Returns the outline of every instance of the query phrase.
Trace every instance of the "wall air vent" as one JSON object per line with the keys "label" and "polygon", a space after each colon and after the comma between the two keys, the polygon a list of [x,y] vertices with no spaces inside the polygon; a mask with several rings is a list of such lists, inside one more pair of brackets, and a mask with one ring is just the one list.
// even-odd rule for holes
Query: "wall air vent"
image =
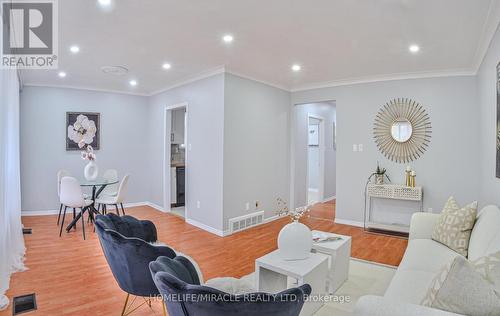
{"label": "wall air vent", "polygon": [[262,224],[264,221],[264,211],[260,211],[258,212],[257,212],[242,216],[229,219],[229,225],[230,233],[234,233],[237,232]]}

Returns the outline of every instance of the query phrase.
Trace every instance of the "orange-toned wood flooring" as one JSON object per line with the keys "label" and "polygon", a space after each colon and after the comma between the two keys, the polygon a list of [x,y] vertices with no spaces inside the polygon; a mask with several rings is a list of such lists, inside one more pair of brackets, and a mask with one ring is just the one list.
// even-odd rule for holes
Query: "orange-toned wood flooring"
{"label": "orange-toned wood flooring", "polygon": [[310,217],[316,219],[323,219],[333,221],[335,217],[336,200],[334,198],[333,200],[325,202],[326,203],[319,203],[313,206],[310,211],[309,214]]}
{"label": "orange-toned wood flooring", "polygon": [[[115,281],[103,255],[98,239],[91,226],[87,226],[87,240],[82,240],[81,225],[74,231],[58,236],[57,216],[22,217],[25,227],[33,227],[33,234],[25,236],[27,250],[26,261],[27,271],[13,274],[7,296],[11,299],[15,296],[36,292],[37,298],[38,310],[27,314],[46,315],[120,315],[126,294],[122,292]],[[182,252],[192,256],[199,264],[204,274],[205,279],[221,276],[241,277],[254,271],[254,260],[259,257],[277,248],[277,236],[279,231],[290,220],[281,219],[224,238],[216,236],[188,224],[180,217],[160,212],[146,206],[127,209],[127,214],[143,219],[150,219],[157,225],[159,240]],[[353,237],[352,250],[352,257],[393,265],[399,265],[408,241],[399,238],[370,234],[357,227],[336,224],[331,221],[319,220],[310,217],[302,221],[312,229],[335,232]],[[161,315],[161,302],[153,302],[154,313],[144,306],[132,315]],[[0,315],[12,315],[11,307],[0,313]],[[322,204],[315,207],[332,207],[332,204]]]}

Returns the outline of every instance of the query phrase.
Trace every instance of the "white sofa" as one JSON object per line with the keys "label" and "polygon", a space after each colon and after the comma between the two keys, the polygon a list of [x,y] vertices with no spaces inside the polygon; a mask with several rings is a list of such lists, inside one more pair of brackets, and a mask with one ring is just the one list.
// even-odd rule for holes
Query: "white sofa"
{"label": "white sofa", "polygon": [[[405,315],[410,316],[431,315],[442,316],[455,314],[419,305],[426,294],[435,276],[442,267],[460,255],[447,247],[431,239],[433,228],[440,214],[424,213],[417,213],[412,216],[408,245],[402,261],[384,296],[365,296],[359,299],[355,308],[354,315],[387,316]],[[500,251],[500,209],[496,206],[486,206],[479,213],[470,239],[468,259],[473,260]]]}

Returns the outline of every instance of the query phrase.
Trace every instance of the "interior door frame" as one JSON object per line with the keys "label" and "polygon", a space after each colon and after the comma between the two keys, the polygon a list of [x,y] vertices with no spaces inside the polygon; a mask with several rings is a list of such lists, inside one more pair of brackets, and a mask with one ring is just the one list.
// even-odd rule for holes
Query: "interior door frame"
{"label": "interior door frame", "polygon": [[307,134],[306,141],[307,139],[306,148],[306,186],[305,190],[306,194],[306,204],[309,205],[309,143],[308,139],[309,127],[309,121],[311,118],[319,120],[319,140],[318,144],[319,152],[319,161],[318,194],[318,203],[323,202],[324,198],[324,191],[325,169],[325,118],[321,116],[311,113],[307,113],[306,120],[306,136]]}
{"label": "interior door frame", "polygon": [[184,134],[185,156],[185,219],[188,219],[188,193],[188,180],[189,171],[188,164],[189,160],[188,158],[190,146],[189,145],[188,138],[189,110],[188,101],[176,104],[165,106],[163,123],[164,127],[164,136],[163,175],[163,210],[166,212],[171,212],[171,189],[170,185],[171,169],[170,163],[171,159],[171,140],[172,126],[171,122],[172,118],[172,111],[181,108],[185,108],[184,125]]}

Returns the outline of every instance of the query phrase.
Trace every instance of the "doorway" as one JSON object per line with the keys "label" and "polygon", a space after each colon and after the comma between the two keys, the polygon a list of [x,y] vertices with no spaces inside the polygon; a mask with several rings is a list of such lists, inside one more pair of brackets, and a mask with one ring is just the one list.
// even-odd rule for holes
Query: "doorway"
{"label": "doorway", "polygon": [[324,118],[310,114],[308,116],[308,136],[307,159],[307,182],[308,186],[307,191],[307,205],[313,205],[323,200],[324,183],[322,178],[324,174],[324,135],[323,131],[324,127]]}
{"label": "doorway", "polygon": [[293,135],[292,148],[293,161],[292,166],[292,179],[293,207],[311,206],[310,216],[315,218],[333,221],[335,216],[336,198],[336,156],[337,152],[336,139],[337,114],[335,101],[327,101],[295,105],[293,113],[294,118],[292,128]]}
{"label": "doorway", "polygon": [[164,169],[164,209],[172,214],[187,219],[187,154],[188,118],[187,103],[174,105],[166,108],[165,113],[165,146]]}

